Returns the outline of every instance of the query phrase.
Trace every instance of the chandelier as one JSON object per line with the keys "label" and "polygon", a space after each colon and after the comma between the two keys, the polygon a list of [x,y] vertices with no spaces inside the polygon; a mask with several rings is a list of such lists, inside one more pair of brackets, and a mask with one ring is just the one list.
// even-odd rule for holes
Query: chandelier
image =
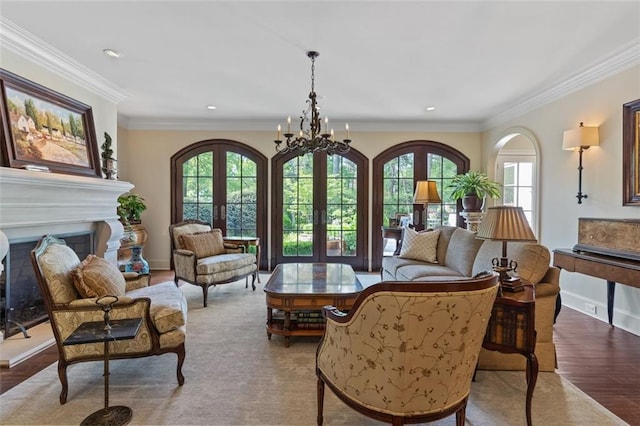
{"label": "chandelier", "polygon": [[[317,97],[314,89],[315,69],[315,60],[320,54],[316,51],[308,51],[307,55],[311,60],[311,91],[307,100],[307,108],[302,111],[302,116],[300,116],[300,128],[297,135],[291,132],[291,117],[287,117],[287,132],[282,135],[282,130],[280,125],[278,125],[277,132],[277,137],[275,141],[277,153],[291,153],[295,152],[299,155],[321,151],[325,151],[331,155],[336,153],[341,154],[347,153],[350,149],[349,128],[348,124],[345,125],[346,133],[346,139],[341,141],[335,139],[333,129],[329,130],[328,123],[328,118],[324,116],[324,129],[322,129],[322,120],[316,98]],[[280,138],[284,135],[285,141]]]}

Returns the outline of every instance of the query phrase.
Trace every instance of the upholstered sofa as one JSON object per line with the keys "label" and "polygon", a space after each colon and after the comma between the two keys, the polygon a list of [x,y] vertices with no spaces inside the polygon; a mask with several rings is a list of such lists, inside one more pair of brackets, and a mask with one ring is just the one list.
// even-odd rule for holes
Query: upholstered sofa
{"label": "upholstered sofa", "polygon": [[[66,402],[68,389],[67,368],[71,364],[88,361],[104,362],[104,344],[100,342],[83,344],[65,345],[65,341],[83,322],[104,322],[104,314],[101,303],[105,296],[116,296],[108,298],[113,302],[109,315],[111,320],[142,318],[142,322],[134,339],[114,341],[110,345],[110,359],[121,359],[173,353],[177,355],[177,379],[179,386],[184,384],[182,369],[185,358],[185,346],[187,311],[187,303],[182,292],[172,281],[150,285],[150,276],[133,273],[121,273],[115,265],[93,254],[81,261],[76,254],[64,241],[51,236],[45,236],[31,253],[32,262],[45,303],[59,352],[58,373],[62,387],[60,398],[61,405]],[[149,374],[161,374],[165,371],[157,371]]]}
{"label": "upholstered sofa", "polygon": [[[381,273],[383,281],[431,281],[456,280],[462,277],[471,277],[483,271],[491,270],[493,258],[501,256],[502,242],[477,239],[475,234],[465,229],[448,226],[436,227],[430,236],[418,235],[412,230],[404,232],[400,255],[383,257]],[[518,262],[517,272],[520,278],[534,285],[536,302],[535,315],[535,324],[537,336],[536,353],[541,371],[552,371],[557,367],[553,330],[557,297],[559,292],[559,269],[550,265],[551,258],[549,250],[545,246],[535,243],[509,242],[507,246],[507,257]],[[479,361],[479,368],[490,370],[523,370],[526,366],[525,358],[518,354],[506,354],[482,349]],[[518,293],[505,293],[510,297],[518,298],[523,296],[523,292]]]}

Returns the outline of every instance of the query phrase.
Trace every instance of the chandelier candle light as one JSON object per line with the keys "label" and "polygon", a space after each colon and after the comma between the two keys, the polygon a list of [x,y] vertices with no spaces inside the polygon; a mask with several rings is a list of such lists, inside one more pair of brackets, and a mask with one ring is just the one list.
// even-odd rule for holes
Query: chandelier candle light
{"label": "chandelier candle light", "polygon": [[[314,86],[315,74],[315,60],[320,54],[316,51],[308,51],[307,55],[311,60],[312,64],[311,69],[311,91],[306,102],[308,106],[302,113],[300,120],[300,129],[297,137],[291,131],[291,117],[287,117],[287,132],[284,134],[285,140],[283,145],[281,124],[277,128],[276,149],[278,153],[290,153],[294,152],[300,155],[321,151],[325,151],[329,154],[342,154],[346,153],[350,150],[349,127],[348,122],[345,126],[346,132],[346,138],[341,141],[335,139],[334,130],[328,128],[328,117],[321,118],[319,108],[316,99],[316,95]],[[324,121],[324,132],[322,128],[322,121]]]}

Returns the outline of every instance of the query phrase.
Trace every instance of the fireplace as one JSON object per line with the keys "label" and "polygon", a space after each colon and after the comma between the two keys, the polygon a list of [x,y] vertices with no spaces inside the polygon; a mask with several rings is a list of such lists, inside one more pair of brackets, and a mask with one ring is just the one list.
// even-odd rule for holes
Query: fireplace
{"label": "fireplace", "polygon": [[[26,328],[44,321],[42,313],[43,303],[35,298],[41,296],[30,259],[30,252],[41,237],[48,234],[65,239],[82,260],[89,253],[95,253],[117,266],[117,253],[124,230],[116,213],[118,196],[132,189],[133,185],[128,182],[102,179],[91,177],[31,171],[4,167],[0,167],[0,261],[1,295],[3,299],[0,304],[3,310],[0,315],[5,320],[0,326],[6,337],[21,331],[16,322]],[[17,309],[14,304],[19,302],[25,309]]]}
{"label": "fireplace", "polygon": [[[3,262],[4,270],[0,275],[0,328],[6,338],[21,332],[27,337],[28,333],[27,329],[45,321],[48,319],[44,302],[31,261],[30,253],[37,244],[37,240],[30,239],[26,241],[9,241],[9,250]],[[94,252],[94,233],[83,233],[79,234],[55,235],[65,240],[68,246],[76,252],[80,259],[84,259],[87,255]]]}

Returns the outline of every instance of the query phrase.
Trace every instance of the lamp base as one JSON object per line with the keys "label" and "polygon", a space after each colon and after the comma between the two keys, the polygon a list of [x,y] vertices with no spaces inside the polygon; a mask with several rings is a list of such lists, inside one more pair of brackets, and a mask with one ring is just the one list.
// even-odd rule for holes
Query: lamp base
{"label": "lamp base", "polygon": [[514,292],[512,293],[523,291],[525,287],[524,285],[518,277],[509,277],[501,280],[501,286],[503,291]]}

